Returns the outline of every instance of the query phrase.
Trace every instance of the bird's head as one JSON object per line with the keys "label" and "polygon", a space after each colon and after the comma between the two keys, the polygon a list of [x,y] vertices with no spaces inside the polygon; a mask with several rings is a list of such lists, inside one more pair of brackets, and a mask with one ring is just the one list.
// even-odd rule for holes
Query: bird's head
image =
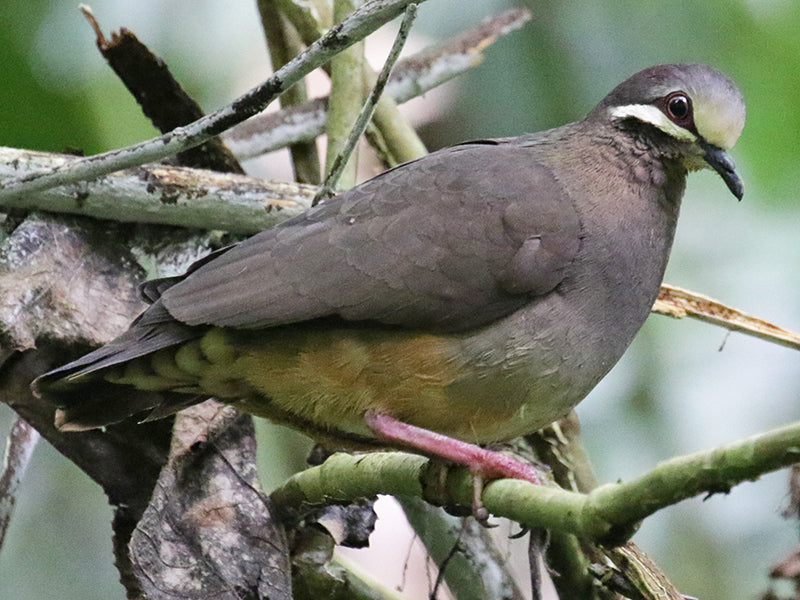
{"label": "bird's head", "polygon": [[726,152],[738,140],[745,123],[745,107],[742,96],[735,84],[721,72],[700,63],[659,65],[643,70],[623,82],[608,94],[592,113],[628,127],[632,124],[656,128],[679,143],[674,146],[680,149],[680,159],[688,170],[711,168],[719,174],[736,197],[742,199],[743,185],[735,170],[735,165]]}

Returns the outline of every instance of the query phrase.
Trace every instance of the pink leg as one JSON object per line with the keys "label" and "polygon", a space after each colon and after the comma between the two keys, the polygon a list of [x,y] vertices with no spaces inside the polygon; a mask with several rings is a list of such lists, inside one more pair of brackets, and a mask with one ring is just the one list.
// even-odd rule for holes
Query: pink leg
{"label": "pink leg", "polygon": [[474,476],[484,480],[503,478],[523,479],[536,484],[542,483],[536,469],[499,452],[491,451],[469,443],[400,421],[386,414],[368,411],[365,416],[366,425],[381,439],[414,449],[430,457],[442,458],[457,464],[466,466]]}

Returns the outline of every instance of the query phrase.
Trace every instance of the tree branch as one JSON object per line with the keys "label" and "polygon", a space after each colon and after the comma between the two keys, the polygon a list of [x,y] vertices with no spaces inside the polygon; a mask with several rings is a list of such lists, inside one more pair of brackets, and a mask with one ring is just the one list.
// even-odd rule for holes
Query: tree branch
{"label": "tree branch", "polygon": [[[344,161],[335,167],[338,171],[337,180],[341,178],[342,187],[346,189],[355,185],[358,154],[354,152],[355,144],[348,148],[349,134],[363,104],[364,94],[363,78],[364,44],[360,43],[352,46],[335,57],[330,63],[331,90],[325,130],[327,135],[324,188],[332,173],[337,156],[345,152]],[[362,0],[333,0],[334,20],[338,20],[362,4]],[[316,204],[319,194],[313,203]]]}
{"label": "tree branch", "polygon": [[109,173],[161,159],[200,144],[261,111],[282,92],[338,53],[367,36],[385,23],[399,15],[412,0],[372,0],[329,31],[304,52],[277,71],[263,83],[228,105],[187,126],[178,128],[162,136],[124,148],[80,159],[73,163],[0,182],[0,199],[7,199],[65,184],[94,179]]}
{"label": "tree branch", "polygon": [[[682,596],[657,565],[639,548],[631,542],[614,548],[600,546],[590,540],[580,539],[573,534],[561,531],[549,531],[546,551],[547,565],[555,574],[552,579],[561,600],[584,600],[591,597],[597,600],[617,600],[623,598],[636,598],[640,600],[684,600]],[[588,493],[597,488],[597,483],[586,456],[580,438],[580,425],[574,409],[568,416],[525,438],[536,450],[537,457],[549,466],[557,484],[567,490]],[[604,588],[598,591],[598,581]]]}
{"label": "tree branch", "polygon": [[[378,100],[373,126],[369,129],[367,138],[372,141],[375,137],[369,132],[378,131],[382,140],[379,151],[387,150],[392,164],[401,161],[411,160],[428,153],[415,130],[397,108],[396,104],[389,97],[383,96]],[[296,11],[286,14],[291,18],[298,18],[297,22],[293,22],[305,41],[309,43],[320,35],[319,31],[310,26],[310,20],[304,11]],[[357,79],[363,79],[367,84],[362,92],[366,94],[365,90],[374,85],[376,75],[368,65],[364,64],[362,72],[358,74]]]}
{"label": "tree branch", "polygon": [[[233,233],[252,234],[304,212],[310,205],[316,190],[313,186],[281,182],[269,182],[238,175],[217,173],[195,169],[161,166],[148,166],[112,174],[98,180],[26,195],[12,200],[0,200],[0,209],[42,210],[88,216],[125,222],[156,223],[206,229],[222,229]],[[800,334],[747,314],[701,294],[663,284],[661,292],[653,308],[654,312],[678,318],[689,317],[795,349],[800,350]],[[70,156],[0,147],[0,182],[16,173],[26,173],[67,164],[79,159]]]}
{"label": "tree branch", "polygon": [[315,600],[319,598],[349,600],[402,600],[406,596],[379,582],[346,559],[333,554],[334,544],[329,534],[314,527],[305,527],[294,533],[292,560],[292,591],[296,600]]}
{"label": "tree branch", "polygon": [[[125,222],[156,223],[208,229],[221,229],[235,233],[251,234],[298,214],[309,208],[316,188],[293,183],[269,182],[244,176],[180,167],[151,165],[112,174],[96,180],[29,194],[10,200],[0,201],[2,209],[44,210],[54,212],[76,214]],[[70,156],[5,148],[0,147],[0,182],[16,174],[36,172],[42,169],[68,167],[79,159]]]}
{"label": "tree branch", "polygon": [[[637,523],[658,510],[698,494],[727,492],[735,485],[797,462],[800,457],[800,422],[716,448],[670,459],[659,464],[651,472],[629,482],[603,485],[585,495],[552,486],[538,486],[522,480],[501,479],[486,485],[482,499],[485,506],[493,515],[506,517],[523,525],[573,533],[579,537],[611,544],[620,544],[632,534]],[[385,452],[362,455],[335,454],[323,464],[297,474],[272,494],[279,516],[284,519],[296,519],[304,507],[333,501],[344,502],[381,493],[422,497],[440,505],[444,500],[437,488],[436,474],[427,458],[398,452]],[[464,469],[453,469],[448,475],[445,495],[464,507],[472,506],[472,479]]]}
{"label": "tree branch", "polygon": [[[465,519],[450,515],[414,496],[399,496],[398,500],[410,524],[426,548],[431,559],[439,566],[442,577],[455,597],[461,600],[480,600],[490,598],[502,598],[506,600],[520,600],[525,597],[510,574],[507,557],[497,547],[488,529],[473,519]],[[449,562],[442,567],[449,556]],[[458,552],[452,553],[455,547]]]}
{"label": "tree branch", "polygon": [[[416,16],[416,9],[417,5],[412,3],[407,8],[401,25],[390,52],[380,73],[376,79],[374,86],[350,127],[345,139],[340,145],[339,151],[330,165],[326,165],[327,171],[326,177],[316,195],[313,204],[324,198],[332,196],[343,174],[348,170],[349,158],[370,121],[379,102],[392,69],[407,39]],[[351,178],[348,174],[344,187],[350,187],[355,184],[355,168]],[[359,61],[358,68],[359,75],[363,75],[363,65]]]}
{"label": "tree branch", "polygon": [[694,292],[669,285],[663,284],[653,308],[654,312],[679,319],[690,317],[731,330],[736,331],[800,351],[800,334],[783,328],[725,305],[707,296]]}
{"label": "tree branch", "polygon": [[[499,37],[517,29],[531,18],[528,10],[514,10],[496,16],[442,44],[430,47],[397,63],[387,83],[385,96],[393,98],[395,102],[402,103],[419,96],[481,63],[483,59],[482,51]],[[228,145],[240,159],[246,159],[276,150],[292,143],[312,140],[323,133],[326,119],[327,98],[320,98],[277,112],[258,115],[234,127],[222,136]],[[421,148],[414,146],[403,151],[400,160],[418,156]],[[381,117],[380,105],[375,118]],[[394,140],[403,136],[392,134]],[[396,141],[395,146],[402,145]]]}
{"label": "tree branch", "polygon": [[[133,96],[145,115],[160,132],[164,133],[193,122],[203,117],[202,109],[182,88],[163,61],[152,53],[130,30],[123,28],[118,32],[112,33],[110,41],[106,39],[90,7],[82,4],[80,8],[96,34],[96,46],[107,62]],[[217,137],[177,155],[177,164],[220,171],[243,174],[243,170],[231,152],[220,138]]]}
{"label": "tree branch", "polygon": [[[308,185],[280,182],[270,182],[233,174],[223,174],[195,169],[161,166],[147,166],[113,174],[97,180],[31,194],[10,200],[0,200],[0,209],[42,210],[88,216],[125,222],[156,223],[206,229],[222,229],[233,233],[252,234],[304,212],[310,205],[317,188]],[[795,349],[800,350],[800,334],[747,314],[701,294],[663,284],[661,292],[653,308],[654,312],[678,318],[689,317]],[[0,182],[16,173],[25,173],[67,164],[78,159],[70,156],[0,147]]]}
{"label": "tree branch", "polygon": [[234,408],[211,401],[207,401],[177,414],[168,463],[161,471],[151,500],[131,537],[130,547],[131,561],[147,598],[163,600],[267,598],[278,600],[291,600],[288,541],[282,527],[275,521],[270,500],[262,493],[255,460],[255,434],[251,417],[237,412]]}

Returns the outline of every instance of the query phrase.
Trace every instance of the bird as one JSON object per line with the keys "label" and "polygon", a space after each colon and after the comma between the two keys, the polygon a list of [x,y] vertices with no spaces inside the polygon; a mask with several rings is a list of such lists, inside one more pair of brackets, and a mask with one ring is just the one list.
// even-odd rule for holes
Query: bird
{"label": "bird", "polygon": [[530,467],[484,446],[533,432],[564,416],[587,395],[618,361],[646,319],[657,296],[669,256],[688,173],[705,168],[717,172],[734,196],[741,200],[744,186],[728,153],[744,128],[745,104],[733,80],[712,67],[700,63],[660,64],[640,71],[618,85],[582,120],[549,130],[512,137],[464,142],[390,169],[323,202],[300,215],[194,262],[184,275],[145,282],[140,293],[151,304],[122,335],[89,354],[40,376],[33,383],[34,392],[56,405],[56,425],[63,431],[83,431],[131,418],[158,419],[210,397],[299,430],[330,445],[348,448],[399,447],[467,466],[479,477],[537,479]]}

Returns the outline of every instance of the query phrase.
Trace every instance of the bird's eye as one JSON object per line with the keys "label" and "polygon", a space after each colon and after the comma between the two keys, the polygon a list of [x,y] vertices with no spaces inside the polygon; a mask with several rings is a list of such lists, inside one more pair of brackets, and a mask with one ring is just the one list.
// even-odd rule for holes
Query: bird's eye
{"label": "bird's eye", "polygon": [[683,92],[676,92],[667,97],[665,105],[666,103],[667,116],[676,121],[682,121],[691,116],[691,101]]}

